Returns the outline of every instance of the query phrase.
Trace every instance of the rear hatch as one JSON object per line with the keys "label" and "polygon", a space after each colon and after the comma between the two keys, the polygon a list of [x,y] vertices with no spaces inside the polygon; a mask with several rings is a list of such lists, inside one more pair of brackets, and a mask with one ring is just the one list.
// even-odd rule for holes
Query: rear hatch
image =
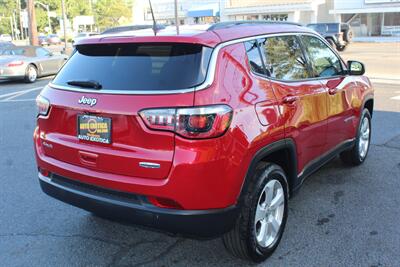
{"label": "rear hatch", "polygon": [[193,105],[194,97],[193,87],[200,84],[205,80],[211,49],[198,44],[172,43],[134,43],[126,44],[116,43],[112,44],[96,44],[78,45],[74,53],[50,85],[40,94],[50,101],[51,106],[48,118],[39,119],[42,147],[46,156],[71,164],[103,172],[135,177],[162,179],[167,177],[173,160],[175,133],[166,131],[155,131],[147,128],[138,112],[144,109],[166,107],[187,107]]}

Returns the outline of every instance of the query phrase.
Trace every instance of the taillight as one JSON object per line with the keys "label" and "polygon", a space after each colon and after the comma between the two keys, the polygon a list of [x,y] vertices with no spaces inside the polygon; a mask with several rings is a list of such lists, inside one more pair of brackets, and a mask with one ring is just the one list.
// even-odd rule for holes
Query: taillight
{"label": "taillight", "polygon": [[20,60],[15,60],[7,64],[8,67],[12,67],[21,66],[25,63],[24,62]]}
{"label": "taillight", "polygon": [[162,109],[148,109],[140,111],[139,114],[149,129],[159,130],[172,131],[183,137],[197,139],[218,137],[224,134],[230,125],[232,117],[232,109],[226,105],[215,105],[211,106],[207,106],[190,108],[182,108],[174,109],[170,108]]}
{"label": "taillight", "polygon": [[44,97],[40,95],[38,95],[36,99],[36,102],[38,115],[45,116],[47,115],[50,108],[50,104],[49,100]]}

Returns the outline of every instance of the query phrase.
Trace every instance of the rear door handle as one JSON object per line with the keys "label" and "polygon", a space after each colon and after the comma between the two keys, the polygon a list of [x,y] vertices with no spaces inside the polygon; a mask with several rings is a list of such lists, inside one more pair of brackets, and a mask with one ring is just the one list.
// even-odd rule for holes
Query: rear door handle
{"label": "rear door handle", "polygon": [[292,104],[300,98],[297,96],[287,96],[283,98],[283,103],[288,104]]}
{"label": "rear door handle", "polygon": [[330,95],[335,95],[338,91],[338,89],[336,88],[330,88],[329,87],[328,92]]}

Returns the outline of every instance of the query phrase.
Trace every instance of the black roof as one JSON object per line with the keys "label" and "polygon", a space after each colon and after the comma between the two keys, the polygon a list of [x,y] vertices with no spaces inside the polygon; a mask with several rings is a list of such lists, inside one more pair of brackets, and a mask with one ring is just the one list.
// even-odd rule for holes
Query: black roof
{"label": "black roof", "polygon": [[216,23],[211,25],[207,30],[211,31],[214,30],[229,28],[239,26],[253,26],[270,24],[289,25],[304,26],[301,24],[292,22],[278,21],[271,21],[251,20],[244,20],[242,21],[232,21],[222,22]]}
{"label": "black roof", "polygon": [[[119,26],[111,28],[109,28],[102,32],[101,34],[106,34],[122,32],[127,31],[132,31],[139,30],[150,29],[154,26],[152,25],[130,25],[126,26]],[[156,27],[157,30],[164,29],[165,27],[166,26],[162,25],[157,24]]]}

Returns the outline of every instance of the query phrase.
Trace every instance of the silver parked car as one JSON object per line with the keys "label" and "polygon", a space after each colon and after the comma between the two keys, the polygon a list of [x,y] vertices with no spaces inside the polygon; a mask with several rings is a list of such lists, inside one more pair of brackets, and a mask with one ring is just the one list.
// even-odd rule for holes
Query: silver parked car
{"label": "silver parked car", "polygon": [[67,56],[62,54],[56,55],[49,51],[39,46],[17,46],[6,49],[0,51],[0,79],[22,79],[30,83],[35,82],[38,77],[52,75],[57,73],[67,59]]}

